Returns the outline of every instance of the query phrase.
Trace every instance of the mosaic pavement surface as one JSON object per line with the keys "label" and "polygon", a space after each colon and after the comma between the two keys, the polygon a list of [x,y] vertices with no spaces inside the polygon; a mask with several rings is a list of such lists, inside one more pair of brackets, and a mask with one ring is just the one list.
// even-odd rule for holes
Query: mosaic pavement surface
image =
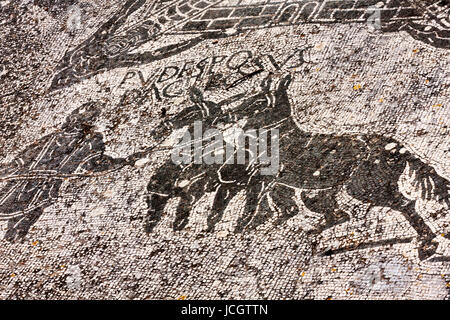
{"label": "mosaic pavement surface", "polygon": [[[414,0],[316,0],[130,0],[126,1],[48,0],[0,0],[0,298],[59,299],[449,299],[450,295],[450,196],[449,99],[450,1]],[[233,136],[238,129],[279,129],[279,166],[274,175],[261,175],[262,166],[254,163],[235,164],[173,163],[170,152],[185,132],[193,131],[196,120],[225,134],[225,147],[233,147]],[[206,141],[197,141],[203,150],[208,148]]]}

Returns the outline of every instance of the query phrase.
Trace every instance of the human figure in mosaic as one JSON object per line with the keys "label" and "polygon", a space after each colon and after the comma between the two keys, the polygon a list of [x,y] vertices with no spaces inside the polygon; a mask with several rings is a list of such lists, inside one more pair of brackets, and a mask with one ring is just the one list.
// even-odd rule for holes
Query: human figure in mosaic
{"label": "human figure in mosaic", "polygon": [[13,162],[0,166],[0,220],[8,220],[8,225],[5,239],[9,241],[15,241],[24,237],[28,232],[30,228],[39,218],[45,209],[55,202],[62,184],[67,179],[75,178],[79,179],[86,178],[96,173],[105,172],[116,170],[128,165],[133,165],[136,160],[142,157],[142,153],[137,153],[125,158],[113,158],[104,154],[105,148],[102,134],[93,131],[93,123],[100,113],[101,107],[96,103],[91,102],[83,105],[75,110],[67,117],[66,121],[58,132],[45,136],[19,153]]}

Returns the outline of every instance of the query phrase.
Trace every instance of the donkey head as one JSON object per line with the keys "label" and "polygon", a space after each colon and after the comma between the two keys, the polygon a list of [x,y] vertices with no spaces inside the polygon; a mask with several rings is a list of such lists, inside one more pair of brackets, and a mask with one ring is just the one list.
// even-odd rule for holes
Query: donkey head
{"label": "donkey head", "polygon": [[66,118],[66,121],[62,128],[81,128],[92,127],[92,123],[95,122],[101,113],[101,108],[97,103],[93,102],[89,102],[82,105],[76,109]]}

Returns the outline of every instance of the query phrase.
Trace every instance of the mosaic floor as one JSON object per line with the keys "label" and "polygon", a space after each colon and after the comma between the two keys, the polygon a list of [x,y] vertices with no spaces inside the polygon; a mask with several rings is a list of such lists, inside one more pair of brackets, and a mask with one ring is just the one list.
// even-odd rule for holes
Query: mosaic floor
{"label": "mosaic floor", "polygon": [[[251,0],[2,0],[0,10],[0,299],[450,299],[450,113],[450,1],[423,0]],[[243,155],[258,154],[259,163],[246,158],[240,164],[237,150],[224,164],[222,151],[237,148],[236,132],[246,131],[260,133],[270,131],[271,150],[262,158],[261,148],[244,142]],[[173,152],[193,132],[195,137],[182,147],[181,162],[174,161]],[[213,130],[225,137],[221,150],[207,134]]]}

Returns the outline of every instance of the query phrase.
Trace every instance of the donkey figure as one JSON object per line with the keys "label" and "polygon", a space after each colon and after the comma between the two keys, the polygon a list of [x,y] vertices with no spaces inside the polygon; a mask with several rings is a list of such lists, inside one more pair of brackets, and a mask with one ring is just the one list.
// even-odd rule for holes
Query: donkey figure
{"label": "donkey figure", "polygon": [[235,231],[240,233],[254,228],[267,221],[271,214],[267,196],[269,192],[274,204],[282,211],[275,223],[282,223],[300,212],[294,197],[296,188],[301,190],[301,200],[309,210],[324,215],[325,223],[317,227],[316,233],[349,220],[349,215],[339,207],[336,197],[341,190],[345,190],[351,197],[374,206],[388,207],[401,212],[417,233],[421,244],[418,251],[420,259],[426,259],[436,252],[438,244],[433,240],[436,236],[415,208],[415,200],[409,199],[401,193],[398,183],[402,173],[407,172],[415,178],[415,186],[420,192],[420,197],[427,200],[434,199],[450,207],[449,189],[450,183],[433,169],[403,147],[399,141],[380,135],[344,135],[314,134],[301,131],[292,116],[292,110],[287,91],[292,80],[290,74],[281,77],[277,84],[272,83],[271,74],[264,80],[258,93],[246,98],[238,97],[242,102],[232,111],[224,112],[221,108],[226,102],[216,104],[201,98],[194,103],[194,110],[202,104],[214,111],[207,115],[198,111],[187,118],[182,112],[183,121],[178,119],[178,127],[200,119],[211,125],[221,122],[228,123],[245,118],[244,130],[251,128],[278,128],[279,134],[280,171],[274,176],[265,176],[260,174],[261,165],[248,162],[244,165],[227,164],[217,165],[189,165],[182,168],[169,161],[159,169],[148,186],[150,194],[148,198],[149,212],[146,231],[151,232],[161,216],[168,199],[172,197],[181,197],[173,230],[182,230],[187,223],[192,206],[207,192],[215,192],[215,197],[208,218],[208,231],[213,231],[215,226],[221,219],[231,199],[241,191],[245,191],[246,195],[244,210],[237,223]]}
{"label": "donkey figure", "polygon": [[[216,191],[221,184],[219,173],[222,165],[216,164],[207,165],[203,160],[201,164],[194,163],[178,164],[169,159],[157,171],[153,176],[147,187],[149,194],[147,198],[147,202],[149,209],[145,224],[145,231],[151,233],[162,217],[163,212],[168,200],[175,197],[180,198],[180,202],[176,210],[176,217],[173,226],[174,231],[183,229],[189,221],[189,215],[195,203],[206,193]],[[238,94],[219,103],[205,100],[201,91],[195,87],[190,89],[190,98],[193,105],[186,108],[175,116],[165,121],[154,130],[154,136],[160,139],[175,130],[184,128],[192,133],[195,121],[202,121],[203,128],[217,128],[226,123],[231,123],[231,114],[222,111],[222,107],[243,98],[244,94]],[[245,172],[244,165],[237,165],[237,168]],[[231,144],[226,144],[224,148],[231,148]]]}

